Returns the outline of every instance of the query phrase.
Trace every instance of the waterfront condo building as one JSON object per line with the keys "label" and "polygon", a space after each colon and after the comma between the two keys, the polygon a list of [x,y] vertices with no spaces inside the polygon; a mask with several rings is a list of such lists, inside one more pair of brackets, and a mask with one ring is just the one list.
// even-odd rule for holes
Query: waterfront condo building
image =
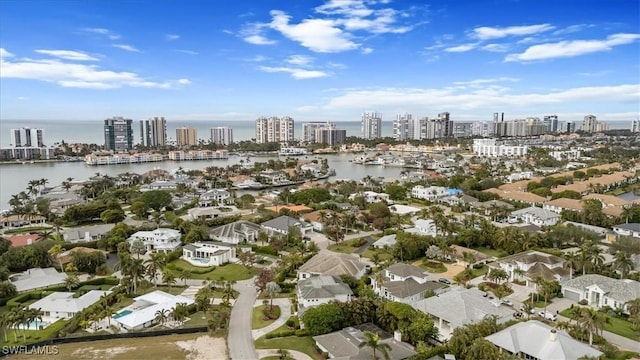
{"label": "waterfront condo building", "polygon": [[195,128],[191,127],[181,127],[176,129],[176,145],[179,147],[187,147],[194,146],[198,144],[197,132]]}
{"label": "waterfront condo building", "polygon": [[233,143],[233,129],[229,127],[214,127],[210,129],[211,133],[211,142],[215,144],[223,145],[227,146]]}
{"label": "waterfront condo building", "polygon": [[328,122],[308,122],[302,124],[302,141],[309,143],[316,143],[316,129],[335,129],[335,124]]}
{"label": "waterfront condo building", "polygon": [[545,115],[543,119],[543,123],[545,124],[548,133],[554,133],[558,132],[559,128],[558,117],[557,115]]}
{"label": "waterfront condo building", "polygon": [[605,131],[609,129],[609,127],[607,123],[597,121],[596,116],[592,115],[588,115],[584,117],[584,118],[582,126],[582,130],[587,133],[600,132]]}
{"label": "waterfront condo building", "polygon": [[404,113],[406,114],[398,114],[395,119],[393,123],[393,134],[395,139],[399,141],[403,141],[407,140],[414,139],[414,120],[412,114]]}
{"label": "waterfront condo building", "polygon": [[25,147],[44,147],[44,130],[26,127],[16,129],[11,129],[11,146],[16,148]]}
{"label": "waterfront condo building", "polygon": [[381,114],[373,112],[371,113],[364,113],[362,117],[362,138],[367,139],[376,139],[381,137],[382,119]]}
{"label": "waterfront condo building", "polygon": [[346,143],[346,130],[331,128],[319,128],[315,130],[315,143],[321,143],[330,146],[340,145]]}
{"label": "waterfront condo building", "polygon": [[133,147],[133,127],[132,129],[133,120],[115,116],[104,121],[105,149],[117,152],[125,152],[131,150]]}
{"label": "waterfront condo building", "polygon": [[162,147],[166,145],[166,141],[167,137],[166,132],[166,121],[164,117],[155,117],[145,120],[140,120],[140,133],[141,139],[140,144],[146,147]]}
{"label": "waterfront condo building", "polygon": [[283,142],[290,142],[294,140],[294,119],[290,117],[286,116],[281,118],[275,117],[259,117],[256,121],[256,143]]}

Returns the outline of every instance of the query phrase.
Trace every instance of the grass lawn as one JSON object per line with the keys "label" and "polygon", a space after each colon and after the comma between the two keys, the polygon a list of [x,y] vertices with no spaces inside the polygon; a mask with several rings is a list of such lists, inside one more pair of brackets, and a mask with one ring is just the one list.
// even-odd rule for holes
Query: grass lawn
{"label": "grass lawn", "polygon": [[[179,277],[182,270],[187,270],[191,272],[189,276],[190,279],[211,280],[217,281],[224,280],[236,281],[249,279],[255,275],[259,271],[255,267],[250,269],[240,264],[228,264],[213,268],[207,268],[211,270],[201,273],[196,273],[196,271],[201,272],[206,268],[196,267],[181,259],[178,259],[170,264],[175,264],[177,270],[171,270],[177,278]],[[179,279],[177,279],[177,284],[181,283]]]}
{"label": "grass lawn", "polygon": [[[26,342],[24,341],[22,329],[15,331],[14,329],[8,330],[7,335],[8,342],[4,342],[4,336],[0,336],[0,346],[4,346],[9,345],[9,346],[18,345],[29,343],[32,343],[39,340],[55,337],[58,331],[66,325],[68,321],[62,319],[57,321],[51,325],[40,331],[34,330],[26,330]],[[17,335],[17,342],[15,342],[15,335]]]}
{"label": "grass lawn", "polygon": [[261,305],[253,308],[252,319],[252,329],[260,329],[270,325],[276,320],[280,317],[281,310],[278,306],[274,306],[273,312],[270,316],[270,320],[265,320],[264,310],[266,309],[265,305]]}
{"label": "grass lawn", "polygon": [[472,268],[472,274],[473,272],[472,278],[474,278],[485,275],[488,271],[488,267],[487,265],[483,265],[483,267],[479,269]]}
{"label": "grass lawn", "polygon": [[328,250],[335,252],[349,254],[353,253],[357,248],[350,245],[345,242],[344,242],[336,244],[332,244],[328,246]]}
{"label": "grass lawn", "polygon": [[323,358],[315,349],[315,341],[310,336],[306,337],[300,337],[292,336],[288,337],[269,339],[262,337],[255,341],[255,345],[257,349],[287,349],[300,351],[318,360],[322,360]]}
{"label": "grass lawn", "polygon": [[[278,332],[288,330],[290,330],[286,324],[286,321],[285,324],[284,324],[272,331],[273,332]],[[290,318],[286,320],[292,320],[295,322],[296,328],[296,329],[299,328],[300,324],[300,322],[297,316],[293,315],[295,316],[288,317]]]}
{"label": "grass lawn", "polygon": [[505,251],[501,250],[490,249],[485,247],[478,247],[480,248],[476,248],[476,250],[486,255],[491,256],[498,258],[506,256],[507,254]]}
{"label": "grass lawn", "polygon": [[443,273],[447,271],[447,269],[444,265],[444,264],[438,261],[428,260],[424,259],[420,264],[420,268],[421,267],[425,269],[432,273]]}
{"label": "grass lawn", "polygon": [[[631,339],[635,341],[640,341],[640,332],[633,329],[632,324],[628,321],[624,319],[604,314],[609,319],[609,323],[605,324],[604,330]],[[566,317],[570,317],[570,308],[561,311],[561,315]]]}
{"label": "grass lawn", "polygon": [[378,250],[376,250],[371,247],[370,247],[361,254],[361,256],[367,258],[371,259],[375,253],[377,253],[380,259],[380,261],[384,261],[393,257],[391,254],[384,251]]}
{"label": "grass lawn", "polygon": [[203,311],[199,311],[191,315],[189,315],[190,320],[189,320],[184,323],[184,327],[190,327],[207,326],[208,324],[207,318],[205,313]]}

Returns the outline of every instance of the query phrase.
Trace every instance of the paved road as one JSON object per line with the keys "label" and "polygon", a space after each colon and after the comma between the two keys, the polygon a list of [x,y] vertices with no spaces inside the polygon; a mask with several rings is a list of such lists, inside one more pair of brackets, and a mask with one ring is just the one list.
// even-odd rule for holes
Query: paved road
{"label": "paved road", "polygon": [[255,288],[253,279],[237,282],[234,288],[240,293],[232,309],[227,341],[231,360],[250,360],[258,358],[253,342],[251,324],[252,310],[256,300],[257,293]]}
{"label": "paved road", "polygon": [[[271,324],[267,326],[260,329],[252,330],[252,335],[253,339],[257,339],[262,336],[276,329],[285,324],[287,320],[291,317],[291,301],[286,298],[274,298],[273,301],[274,305],[279,305],[281,312],[281,316],[275,321]],[[257,306],[262,305],[262,301],[256,301],[253,307]]]}

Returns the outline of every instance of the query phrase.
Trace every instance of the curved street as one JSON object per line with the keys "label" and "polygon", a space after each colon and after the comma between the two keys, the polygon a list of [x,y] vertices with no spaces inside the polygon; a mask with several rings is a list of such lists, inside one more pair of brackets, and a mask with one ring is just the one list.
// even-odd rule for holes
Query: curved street
{"label": "curved street", "polygon": [[258,358],[253,342],[251,320],[252,312],[257,296],[257,292],[254,285],[254,278],[242,281],[239,281],[234,287],[239,293],[235,303],[232,309],[227,342],[231,359],[236,360],[257,360]]}

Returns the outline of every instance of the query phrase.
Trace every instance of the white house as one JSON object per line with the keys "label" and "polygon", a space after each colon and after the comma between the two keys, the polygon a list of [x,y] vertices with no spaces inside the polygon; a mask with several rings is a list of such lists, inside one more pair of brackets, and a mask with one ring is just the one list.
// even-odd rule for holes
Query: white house
{"label": "white house", "polygon": [[299,281],[296,287],[296,292],[301,313],[308,308],[333,301],[348,302],[351,298],[353,293],[349,286],[344,283],[338,276],[313,276]]}
{"label": "white house", "polygon": [[396,234],[392,234],[381,237],[371,245],[375,248],[384,248],[385,246],[389,247],[393,247],[396,243],[397,242],[396,238]]}
{"label": "white house", "polygon": [[221,205],[229,204],[233,203],[233,198],[230,193],[226,190],[222,189],[212,189],[200,195],[199,200],[199,207],[207,207]]}
{"label": "white house", "polygon": [[20,273],[9,276],[9,280],[16,288],[17,292],[21,292],[44,288],[55,285],[60,285],[64,283],[67,277],[66,273],[59,273],[55,268],[52,267],[48,268],[32,268]]}
{"label": "white house", "polygon": [[165,190],[169,191],[176,190],[177,186],[177,183],[173,181],[159,180],[148,184],[144,184],[140,186],[140,192],[144,192],[156,190]]}
{"label": "white house", "polygon": [[518,172],[509,174],[506,178],[506,182],[510,183],[518,181],[523,180],[531,179],[533,176],[533,172],[531,171],[525,171],[521,172]]}
{"label": "white house", "polygon": [[262,228],[271,234],[284,235],[288,234],[290,227],[298,227],[302,235],[313,230],[313,225],[285,215],[273,219],[265,222],[261,224]]}
{"label": "white house", "polygon": [[236,250],[235,246],[228,244],[209,242],[196,242],[192,244],[188,244],[183,247],[183,253],[182,258],[194,266],[204,267],[219,266],[236,260]]}
{"label": "white house", "polygon": [[130,244],[137,240],[141,240],[144,244],[148,251],[155,252],[160,252],[167,253],[179,247],[181,243],[181,233],[177,230],[165,228],[159,228],[152,231],[139,231],[135,233],[127,240]]}
{"label": "white house", "polygon": [[339,276],[344,274],[352,276],[358,279],[365,275],[366,270],[366,266],[356,257],[350,254],[346,254],[326,252],[321,252],[310,259],[298,269],[298,279],[300,280],[308,278],[312,276],[320,275]]}
{"label": "white house", "polygon": [[613,231],[617,234],[623,236],[628,236],[636,238],[640,238],[640,223],[628,223],[624,224],[621,224],[613,226]]}
{"label": "white house", "polygon": [[258,234],[260,230],[260,225],[242,220],[220,226],[215,228],[210,231],[210,239],[232,244],[247,243],[253,243],[257,241]]}
{"label": "white house", "polygon": [[109,232],[116,224],[101,224],[99,225],[95,225],[82,227],[70,228],[65,229],[62,234],[65,241],[72,242],[86,242],[98,240],[102,237],[101,236]]}
{"label": "white house", "polygon": [[509,223],[515,223],[521,221],[527,224],[539,226],[539,227],[546,226],[552,226],[558,223],[561,218],[561,215],[552,211],[537,207],[533,206],[518,210],[512,212],[509,218]]}
{"label": "white house", "polygon": [[409,304],[424,299],[426,292],[430,290],[440,294],[445,286],[440,283],[432,281],[428,281],[428,273],[424,270],[418,267],[402,263],[396,263],[384,270],[383,274],[384,280],[380,282],[373,278],[372,281],[374,292],[380,296],[390,300]]}
{"label": "white house", "polygon": [[60,319],[67,319],[73,317],[79,312],[99,301],[102,296],[108,295],[112,291],[107,291],[91,290],[81,296],[75,298],[73,292],[54,292],[47,296],[27,306],[32,309],[40,309],[44,312],[43,323],[52,323]]}
{"label": "white house", "polygon": [[379,193],[371,191],[365,191],[361,193],[356,193],[349,195],[348,199],[352,200],[359,196],[360,196],[364,197],[365,201],[365,202],[369,203],[386,202],[390,204],[394,203],[390,199],[389,195],[385,193]]}
{"label": "white house", "polygon": [[484,338],[504,351],[518,358],[527,359],[552,360],[575,360],[585,358],[599,358],[603,353],[573,338],[564,331],[555,328],[536,320],[517,323],[498,332]]}
{"label": "white house", "polygon": [[150,293],[134,298],[134,303],[128,307],[113,316],[112,320],[128,331],[141,329],[152,326],[156,323],[156,313],[159,311],[171,312],[179,302],[188,305],[194,304],[194,300],[184,296],[178,295],[173,295],[157,290]]}
{"label": "white house", "polygon": [[[535,278],[540,277],[547,281],[556,281],[561,282],[570,278],[570,270],[567,265],[565,259],[553,255],[532,250],[523,252],[498,259],[495,263],[491,263],[490,266],[499,268],[505,271],[509,276],[509,281],[520,280],[526,281],[526,286],[535,287]],[[524,272],[520,276],[518,272]]]}
{"label": "white house", "polygon": [[390,205],[389,210],[394,214],[396,214],[401,216],[410,214],[411,215],[418,213],[421,209],[416,207],[398,204],[395,204],[391,206]]}
{"label": "white house", "polygon": [[640,297],[640,282],[629,279],[615,279],[600,275],[594,274],[587,274],[561,283],[562,287],[562,292],[565,298],[577,301],[586,300],[588,305],[594,306],[600,308],[608,306],[614,309],[620,308],[627,312],[627,302]]}
{"label": "white house", "polygon": [[282,171],[263,171],[258,174],[258,177],[264,179],[266,183],[277,185],[283,183],[285,183],[289,181],[286,173]]}
{"label": "white house", "polygon": [[414,227],[405,230],[405,232],[413,233],[415,234],[429,236],[437,236],[437,231],[434,220],[428,219],[419,219],[414,221]]}
{"label": "white house", "polygon": [[427,200],[434,201],[442,197],[448,196],[449,192],[446,187],[436,186],[432,186],[426,187],[419,185],[412,187],[411,196],[414,198]]}

